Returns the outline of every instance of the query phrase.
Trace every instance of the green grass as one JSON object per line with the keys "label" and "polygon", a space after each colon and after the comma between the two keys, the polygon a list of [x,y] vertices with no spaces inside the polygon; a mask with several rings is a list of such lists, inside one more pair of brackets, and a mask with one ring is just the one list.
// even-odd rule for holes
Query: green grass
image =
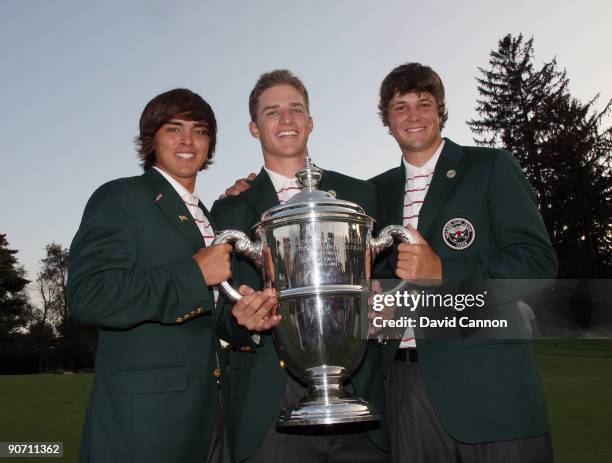
{"label": "green grass", "polygon": [[[612,341],[591,340],[587,341],[566,340],[562,341],[538,341],[534,346],[544,383],[550,416],[557,463],[612,463],[612,441],[610,437],[612,429]],[[44,375],[0,376],[0,441],[64,441],[64,458],[3,458],[1,463],[13,461],[17,463],[53,461],[77,462],[79,441],[83,417],[93,378],[91,374],[71,375]]]}
{"label": "green grass", "polygon": [[64,458],[2,458],[0,461],[17,463],[53,461],[76,462],[78,458],[79,441],[83,419],[93,380],[93,374],[38,375],[0,376],[0,400],[2,404],[0,408],[0,441],[59,441],[64,443]]}
{"label": "green grass", "polygon": [[544,385],[551,423],[551,429],[557,463],[608,463],[612,462],[612,374],[612,340],[572,340],[550,341],[540,341],[535,344],[535,351]]}

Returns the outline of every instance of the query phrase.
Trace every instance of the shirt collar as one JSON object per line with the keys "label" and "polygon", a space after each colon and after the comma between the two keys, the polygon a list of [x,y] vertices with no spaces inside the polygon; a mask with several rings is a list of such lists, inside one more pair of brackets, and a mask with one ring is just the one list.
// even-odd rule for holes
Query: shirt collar
{"label": "shirt collar", "polygon": [[402,156],[402,162],[405,168],[406,174],[406,178],[410,178],[417,175],[427,172],[431,172],[434,170],[443,148],[446,141],[443,138],[442,142],[431,158],[422,166],[418,167],[411,164],[406,161],[405,157]]}
{"label": "shirt collar", "polygon": [[199,197],[197,193],[197,187],[192,194],[182,185],[179,182],[166,172],[157,166],[152,167],[157,170],[170,184],[181,197],[184,198],[190,196],[194,196],[199,202]]}
{"label": "shirt collar", "polygon": [[277,192],[286,186],[290,182],[294,181],[297,182],[296,177],[290,178],[283,175],[273,171],[264,166],[264,169],[268,174],[272,182],[274,187]]}

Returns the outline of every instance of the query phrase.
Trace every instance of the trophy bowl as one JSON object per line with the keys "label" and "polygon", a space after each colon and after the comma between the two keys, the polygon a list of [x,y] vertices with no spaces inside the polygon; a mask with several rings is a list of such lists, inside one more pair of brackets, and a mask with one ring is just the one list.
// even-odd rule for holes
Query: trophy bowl
{"label": "trophy bowl", "polygon": [[[305,189],[283,204],[270,209],[263,214],[260,222],[253,227],[254,242],[244,233],[234,230],[226,230],[219,233],[213,244],[232,243],[236,252],[244,254],[259,265],[265,287],[276,288],[282,320],[272,331],[279,355],[292,375],[308,386],[307,394],[296,405],[282,410],[276,425],[282,427],[372,421],[381,419],[373,407],[364,400],[344,391],[343,384],[358,368],[363,358],[367,344],[367,311],[360,309],[366,306],[370,291],[369,287],[371,261],[377,252],[392,245],[395,238],[405,242],[413,242],[408,230],[398,226],[385,227],[377,238],[372,238],[373,219],[366,214],[361,207],[351,202],[339,200],[317,188],[321,172],[307,156],[304,169],[296,175]],[[229,283],[223,282],[219,287],[230,300],[238,300],[241,296]]]}

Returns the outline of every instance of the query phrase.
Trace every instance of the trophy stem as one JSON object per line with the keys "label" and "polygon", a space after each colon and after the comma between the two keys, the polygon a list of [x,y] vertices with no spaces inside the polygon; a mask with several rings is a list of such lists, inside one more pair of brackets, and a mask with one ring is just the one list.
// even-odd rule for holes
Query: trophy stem
{"label": "trophy stem", "polygon": [[330,367],[314,368],[309,379],[309,387],[306,394],[296,406],[282,409],[277,423],[277,427],[285,427],[315,425],[325,425],[356,422],[377,421],[381,418],[366,401],[345,392],[342,387],[342,381],[341,374],[344,368],[332,367],[333,373],[325,372]]}

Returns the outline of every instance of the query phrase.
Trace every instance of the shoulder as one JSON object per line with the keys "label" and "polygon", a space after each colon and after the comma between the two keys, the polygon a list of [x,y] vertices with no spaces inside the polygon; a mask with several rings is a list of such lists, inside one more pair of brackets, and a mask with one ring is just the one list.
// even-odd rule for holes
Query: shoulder
{"label": "shoulder", "polygon": [[459,148],[463,151],[468,161],[467,162],[491,165],[498,163],[510,164],[518,166],[518,163],[515,157],[507,150],[497,148],[473,146],[460,146]]}
{"label": "shoulder", "polygon": [[378,217],[378,208],[377,191],[375,186],[367,181],[354,178],[346,175],[331,171],[326,171],[326,184],[335,190],[337,199],[347,200],[359,204],[368,215]]}
{"label": "shoulder", "polygon": [[368,182],[376,186],[377,188],[385,185],[388,181],[396,172],[400,168],[394,167],[384,172],[369,179]]}
{"label": "shoulder", "polygon": [[359,179],[333,171],[324,171],[327,178],[328,183],[338,187],[344,187],[348,189],[353,189],[356,191],[364,191],[366,194],[370,192],[376,192],[372,185],[367,181]]}
{"label": "shoulder", "polygon": [[505,176],[510,176],[520,180],[520,182],[528,182],[517,159],[507,150],[495,148],[467,146],[462,148],[466,156],[467,166],[469,169],[476,170],[493,179]]}
{"label": "shoulder", "polygon": [[146,186],[139,175],[134,177],[129,177],[116,179],[103,184],[94,191],[89,200],[88,204],[92,203],[99,203],[109,201],[125,201],[130,194],[139,190],[146,189]]}
{"label": "shoulder", "polygon": [[215,200],[211,208],[211,213],[215,211],[219,211],[236,210],[236,211],[247,210],[251,208],[249,203],[245,197],[245,193],[234,196],[227,196],[221,199]]}
{"label": "shoulder", "polygon": [[237,226],[237,221],[252,221],[252,219],[248,219],[256,213],[246,199],[244,193],[236,196],[228,196],[214,201],[210,212],[218,228],[224,228]]}

